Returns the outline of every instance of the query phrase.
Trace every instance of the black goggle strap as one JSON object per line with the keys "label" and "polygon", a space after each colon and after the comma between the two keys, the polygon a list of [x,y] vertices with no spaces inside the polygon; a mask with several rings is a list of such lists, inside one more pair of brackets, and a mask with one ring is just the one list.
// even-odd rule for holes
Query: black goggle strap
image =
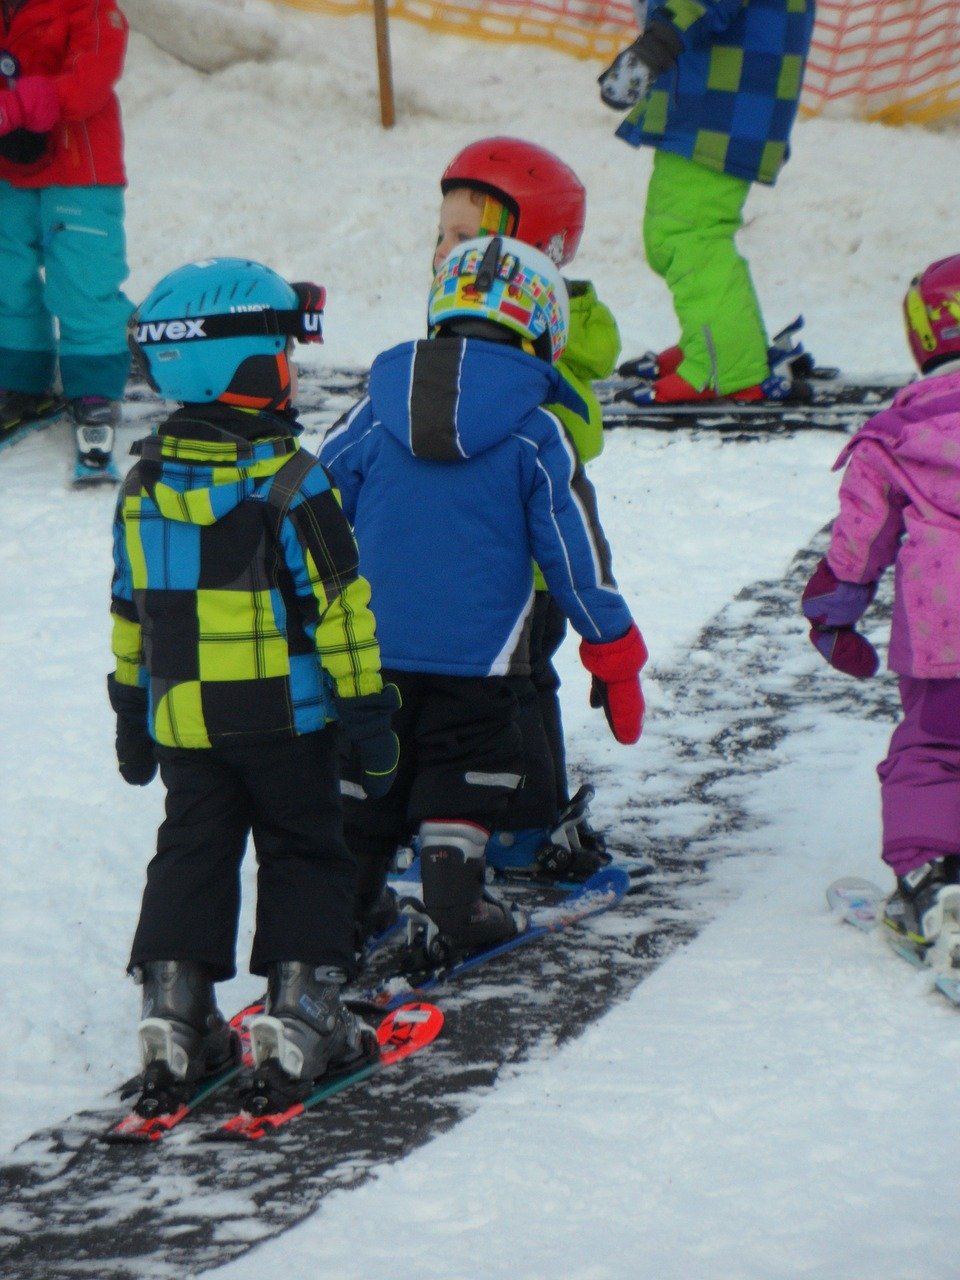
{"label": "black goggle strap", "polygon": [[306,282],[292,285],[300,305],[296,310],[278,310],[270,308],[224,314],[143,321],[135,313],[131,320],[129,334],[132,343],[139,347],[156,346],[200,340],[252,336],[289,336],[302,343],[322,343],[322,318],[326,296],[325,287]]}

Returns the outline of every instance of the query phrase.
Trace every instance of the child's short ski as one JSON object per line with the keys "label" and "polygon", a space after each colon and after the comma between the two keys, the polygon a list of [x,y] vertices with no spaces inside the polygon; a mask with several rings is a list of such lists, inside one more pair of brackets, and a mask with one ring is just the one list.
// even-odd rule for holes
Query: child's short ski
{"label": "child's short ski", "polygon": [[682,428],[707,428],[722,433],[775,432],[806,428],[846,431],[855,430],[910,380],[910,375],[849,379],[836,367],[819,365],[798,338],[805,321],[800,314],[771,338],[767,353],[770,376],[763,385],[768,397],[762,401],[740,402],[725,399],[683,404],[650,404],[652,383],[660,374],[658,353],[650,352],[619,364],[618,377],[594,384],[602,404],[604,427],[627,426],[667,430]]}
{"label": "child's short ski", "polygon": [[801,428],[851,432],[884,407],[898,390],[909,381],[909,375],[854,380],[827,378],[805,384],[806,398],[754,401],[717,400],[694,403],[662,404],[636,403],[634,397],[643,395],[643,383],[628,383],[616,378],[594,384],[602,406],[604,427],[637,427],[660,430],[676,430],[682,428],[708,428],[719,432],[786,431]]}
{"label": "child's short ski", "polygon": [[16,397],[12,395],[4,397],[5,404],[0,419],[0,450],[10,447],[30,435],[54,423],[65,412],[66,402],[62,397],[52,394],[43,397],[29,396]]}
{"label": "child's short ski", "polygon": [[295,1118],[329,1098],[357,1084],[426,1047],[437,1037],[443,1024],[443,1014],[437,1006],[415,1001],[398,1007],[380,1022],[376,1033],[380,1051],[379,1056],[354,1069],[320,1078],[315,1087],[306,1097],[288,1106],[273,1109],[268,1086],[258,1094],[258,1079],[255,1072],[250,1088],[245,1091],[249,1100],[245,1108],[216,1129],[203,1135],[205,1141],[216,1142],[255,1141],[275,1132]]}
{"label": "child's short ski", "polygon": [[[631,881],[627,872],[617,867],[605,867],[567,893],[558,903],[538,908],[531,913],[526,927],[502,943],[447,964],[439,963],[432,967],[427,962],[406,973],[385,979],[378,988],[363,994],[363,1001],[381,1008],[393,1009],[510,951],[561,931],[612,908],[622,901],[631,888]],[[426,931],[427,945],[414,947],[425,959],[432,944],[430,938],[431,924],[421,912],[411,915],[411,926]]]}
{"label": "child's short ski", "polygon": [[845,877],[832,882],[827,889],[826,894],[829,908],[843,920],[868,933],[880,922],[888,893],[874,883],[858,877]]}
{"label": "child's short ski", "polygon": [[118,486],[121,480],[120,472],[112,458],[104,462],[93,465],[89,465],[78,456],[74,466],[72,477],[72,487],[76,489],[85,489],[90,487],[107,485],[112,486]]}
{"label": "child's short ski", "polygon": [[[866,933],[883,923],[883,912],[888,893],[874,883],[857,877],[845,877],[832,882],[826,891],[828,905],[840,918]],[[955,1005],[960,1006],[960,975],[939,972],[928,964],[910,948],[899,943],[896,932],[884,927],[884,934],[893,951],[918,969],[931,969],[936,989]]]}
{"label": "child's short ski", "polygon": [[230,1025],[237,1033],[239,1041],[238,1061],[220,1073],[197,1082],[192,1088],[181,1091],[179,1096],[168,1095],[171,1105],[165,1107],[152,1089],[141,1087],[140,1096],[129,1113],[102,1134],[102,1140],[112,1144],[129,1143],[143,1144],[158,1141],[184,1120],[201,1104],[220,1091],[238,1076],[243,1067],[252,1065],[248,1024],[250,1019],[263,1012],[263,1001],[259,1000],[238,1012],[230,1021]]}

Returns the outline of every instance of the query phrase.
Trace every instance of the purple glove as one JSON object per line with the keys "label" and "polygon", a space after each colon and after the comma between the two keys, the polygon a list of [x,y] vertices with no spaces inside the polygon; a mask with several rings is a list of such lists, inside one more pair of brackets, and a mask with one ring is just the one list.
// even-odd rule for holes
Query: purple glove
{"label": "purple glove", "polygon": [[51,78],[43,76],[22,77],[12,89],[0,91],[0,136],[22,128],[31,132],[45,133],[52,129],[60,118],[60,106],[55,84]]}
{"label": "purple glove", "polygon": [[812,624],[809,636],[810,641],[829,664],[839,671],[857,678],[865,678],[875,675],[879,665],[878,655],[870,642],[853,628],[866,609],[876,592],[876,583],[859,584],[838,580],[825,558],[820,561],[802,593],[802,610]]}

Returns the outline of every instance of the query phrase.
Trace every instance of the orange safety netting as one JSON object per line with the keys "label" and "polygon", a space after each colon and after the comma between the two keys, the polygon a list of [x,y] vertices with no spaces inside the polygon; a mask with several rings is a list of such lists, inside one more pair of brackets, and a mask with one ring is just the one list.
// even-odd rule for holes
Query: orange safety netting
{"label": "orange safety netting", "polygon": [[[960,0],[819,0],[814,38],[807,67],[802,105],[806,114],[815,114],[841,100],[859,116],[893,122],[926,122],[960,112]],[[536,43],[582,58],[609,60],[636,35],[636,22],[629,0],[388,0],[389,17],[411,21],[435,31],[478,39]],[[297,8],[341,15],[369,12],[371,0],[279,0]]]}

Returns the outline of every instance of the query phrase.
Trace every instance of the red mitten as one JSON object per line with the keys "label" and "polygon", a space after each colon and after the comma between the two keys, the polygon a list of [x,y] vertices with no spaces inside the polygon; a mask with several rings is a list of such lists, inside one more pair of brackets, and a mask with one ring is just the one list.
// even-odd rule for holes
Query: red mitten
{"label": "red mitten", "polygon": [[43,76],[21,77],[13,89],[0,92],[0,136],[21,128],[38,133],[45,133],[52,129],[60,118],[60,106],[55,84],[51,78]]}
{"label": "red mitten", "polygon": [[0,137],[10,133],[22,127],[23,114],[21,102],[17,94],[11,90],[1,90],[0,95]]}
{"label": "red mitten", "polygon": [[641,735],[645,705],[638,675],[648,658],[648,651],[636,624],[632,624],[626,634],[617,640],[603,643],[591,643],[584,639],[580,645],[580,658],[584,667],[593,677],[591,692],[591,706],[602,706],[611,730],[619,743],[628,744],[636,743]]}

